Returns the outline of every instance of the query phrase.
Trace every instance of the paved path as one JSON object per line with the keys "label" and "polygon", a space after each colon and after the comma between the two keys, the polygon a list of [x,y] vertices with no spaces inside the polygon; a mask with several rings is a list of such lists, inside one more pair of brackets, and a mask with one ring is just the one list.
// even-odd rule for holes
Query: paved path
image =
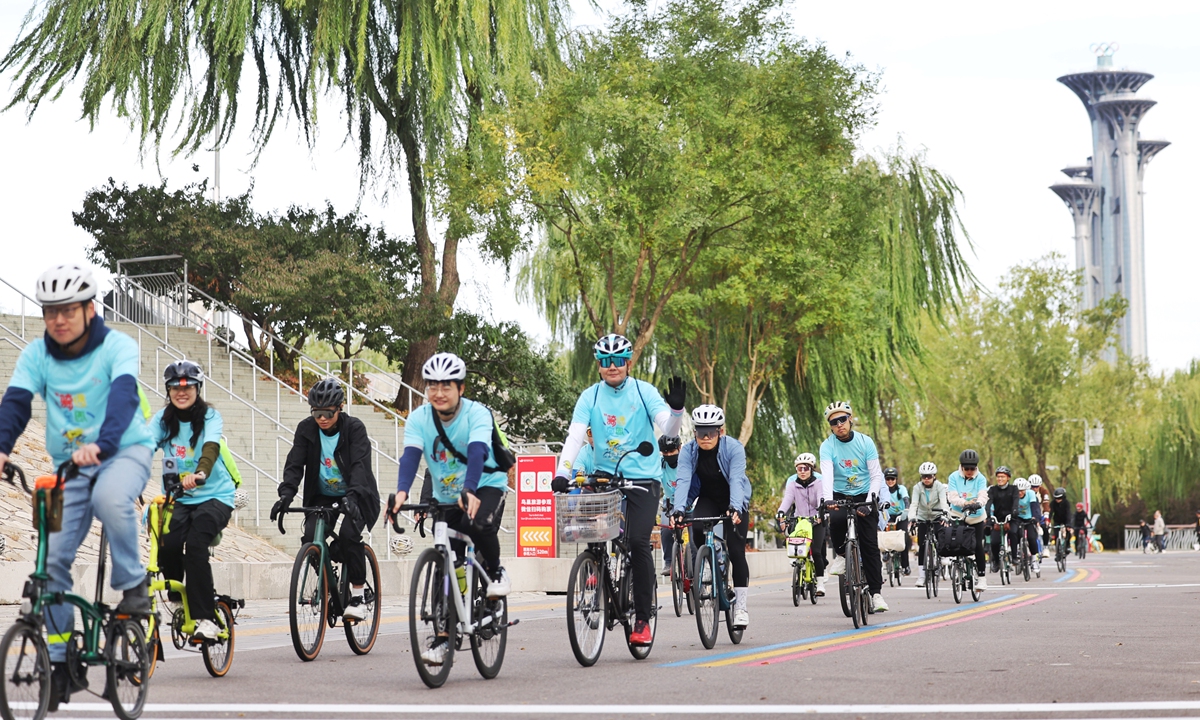
{"label": "paved path", "polygon": [[[369,718],[449,714],[477,717],[634,717],[654,715],[791,717],[803,713],[861,717],[1082,718],[1200,716],[1200,554],[1135,555],[1107,553],[1073,563],[1064,576],[1049,566],[1041,578],[1002,588],[995,582],[979,603],[955,605],[947,588],[932,601],[918,588],[884,589],[893,611],[872,617],[872,626],[855,631],[832,595],[813,605],[792,606],[787,577],[754,581],[750,602],[752,622],[741,645],[733,646],[723,631],[713,651],[702,649],[693,617],[675,618],[666,593],[655,647],[648,661],[635,661],[611,633],[599,664],[589,669],[578,667],[567,644],[562,596],[513,595],[510,614],[522,622],[511,630],[505,666],[497,680],[482,681],[466,653],[459,656],[446,687],[426,690],[412,668],[404,606],[387,606],[379,642],[366,658],[352,655],[339,629],[330,632],[316,662],[300,663],[290,646],[284,602],[253,602],[240,617],[235,664],[226,679],[209,679],[197,655],[171,651],[154,678],[147,718],[245,717],[250,718]],[[57,717],[105,717],[112,711],[96,697],[82,693]],[[5,607],[0,613],[6,625],[14,610]]]}

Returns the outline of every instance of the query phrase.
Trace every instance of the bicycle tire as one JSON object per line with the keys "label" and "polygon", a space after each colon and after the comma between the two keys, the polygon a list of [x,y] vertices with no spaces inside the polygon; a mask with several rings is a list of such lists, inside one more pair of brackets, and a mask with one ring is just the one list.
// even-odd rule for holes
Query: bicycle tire
{"label": "bicycle tire", "polygon": [[711,649],[715,646],[720,612],[717,584],[716,568],[712,548],[706,545],[700,548],[697,554],[693,584],[697,626],[702,644],[707,649]]}
{"label": "bicycle tire", "polygon": [[160,633],[160,624],[157,615],[157,604],[156,599],[152,592],[151,597],[151,609],[150,614],[147,619],[146,628],[147,640],[150,646],[150,656],[149,677],[152,678],[159,660],[163,659],[163,654]]}
{"label": "bicycle tire", "polygon": [[[454,637],[457,631],[456,608],[451,596],[453,579],[447,576],[444,566],[445,558],[437,548],[427,548],[421,553],[413,567],[409,598],[409,625],[410,645],[416,667],[421,680],[430,688],[441,687],[449,676],[456,648]],[[421,655],[437,643],[444,643],[445,651],[440,665],[428,665]]]}
{"label": "bicycle tire", "polygon": [[[0,715],[5,720],[39,720],[47,715],[51,689],[51,664],[47,646],[40,629],[19,618],[15,623],[6,630],[0,643]],[[28,712],[32,704],[32,713]]]}
{"label": "bicycle tire", "polygon": [[887,568],[889,587],[895,587],[895,580],[893,572],[891,552],[887,552],[883,561],[883,565]]}
{"label": "bicycle tire", "polygon": [[106,661],[106,684],[105,695],[110,701],[116,715],[122,720],[137,720],[143,711],[149,687],[149,653],[145,634],[140,621],[129,619],[112,621],[106,629],[105,657]]}
{"label": "bicycle tire", "polygon": [[[934,587],[938,570],[932,541],[928,541],[925,548],[923,563],[925,570],[925,587],[928,600],[934,598]],[[932,528],[928,532],[932,533]]]}
{"label": "bicycle tire", "polygon": [[838,576],[838,589],[841,605],[843,612],[846,617],[852,617],[854,611],[850,599],[850,589],[844,572]]}
{"label": "bicycle tire", "polygon": [[874,611],[871,605],[871,597],[868,589],[864,586],[860,591],[859,609],[860,613],[861,626],[865,628],[869,625],[869,617]]}
{"label": "bicycle tire", "polygon": [[566,606],[568,635],[572,652],[582,667],[590,667],[598,660],[602,650],[607,626],[607,595],[604,585],[603,564],[590,549],[580,553],[573,563],[568,581]]}
{"label": "bicycle tire", "polygon": [[320,561],[322,548],[317,544],[309,542],[300,548],[293,565],[289,594],[289,625],[293,647],[297,655],[302,661],[309,662],[317,657],[323,644],[327,623],[329,595],[328,580]]}
{"label": "bicycle tire", "polygon": [[736,645],[741,643],[744,633],[745,628],[735,626],[733,621],[734,613],[734,607],[732,604],[729,608],[725,610],[725,616],[728,635],[732,643]]}
{"label": "bicycle tire", "polygon": [[858,590],[847,581],[846,585],[848,598],[848,603],[850,610],[849,615],[852,621],[855,630],[861,626],[861,622],[859,616],[859,607],[861,603],[861,598]]}
{"label": "bicycle tire", "polygon": [[1022,537],[1020,548],[1022,567],[1022,574],[1025,582],[1029,582],[1031,578],[1032,562],[1028,545],[1027,539]]}
{"label": "bicycle tire", "polygon": [[960,604],[962,600],[962,580],[961,575],[960,562],[956,560],[951,566],[950,571],[950,580],[952,587],[952,594],[956,604]]}
{"label": "bicycle tire", "polygon": [[216,641],[205,641],[202,646],[202,654],[206,670],[214,678],[225,677],[232,665],[235,647],[235,620],[232,610],[224,600],[217,602],[215,608],[217,626],[228,633],[227,638]]}
{"label": "bicycle tire", "polygon": [[672,588],[672,597],[674,610],[677,617],[682,617],[685,602],[683,584],[683,579],[681,574],[679,553],[675,553],[675,557],[671,569],[670,579]]}
{"label": "bicycle tire", "polygon": [[796,562],[793,562],[792,585],[792,595],[793,605],[797,608],[800,604],[800,600],[806,596],[806,588],[802,578],[800,567]]}
{"label": "bicycle tire", "polygon": [[363,600],[367,607],[367,617],[364,621],[347,623],[343,615],[343,627],[349,647],[357,655],[365,655],[371,651],[378,637],[382,610],[380,600],[380,573],[376,555],[369,543],[363,543],[364,552],[366,557],[366,583],[363,590]]}
{"label": "bicycle tire", "polygon": [[808,591],[808,597],[811,604],[816,605],[818,596],[817,587],[817,583],[815,575],[815,564],[811,557],[805,561],[804,581]]}
{"label": "bicycle tire", "polygon": [[[507,599],[503,597],[490,600],[486,597],[486,588],[482,574],[474,574],[475,589],[473,596],[472,621],[477,627],[470,637],[470,645],[474,662],[478,672],[485,679],[493,679],[498,676],[505,656],[508,624]],[[490,615],[492,620],[487,623],[482,622]]]}
{"label": "bicycle tire", "polygon": [[636,620],[635,605],[632,582],[632,564],[628,560],[622,564],[623,570],[622,579],[620,585],[627,614],[624,629],[627,646],[635,659],[640,660],[647,658],[653,646],[657,623],[657,577],[653,575],[652,598],[649,622],[651,637],[651,643],[644,645],[634,645],[630,640]]}

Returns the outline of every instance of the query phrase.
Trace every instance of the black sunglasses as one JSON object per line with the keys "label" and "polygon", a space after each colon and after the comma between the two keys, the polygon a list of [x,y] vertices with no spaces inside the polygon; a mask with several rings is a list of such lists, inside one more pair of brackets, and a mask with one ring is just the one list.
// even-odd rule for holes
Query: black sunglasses
{"label": "black sunglasses", "polygon": [[836,427],[842,425],[850,420],[850,415],[844,415],[834,418],[830,418],[828,421],[829,426]]}
{"label": "black sunglasses", "polygon": [[311,415],[316,419],[332,419],[338,410],[334,410],[319,408],[315,408],[311,410]]}
{"label": "black sunglasses", "polygon": [[718,436],[720,432],[720,428],[697,428],[695,432],[697,439],[706,439]]}
{"label": "black sunglasses", "polygon": [[936,475],[922,475],[921,478],[922,480],[931,479],[936,479]]}

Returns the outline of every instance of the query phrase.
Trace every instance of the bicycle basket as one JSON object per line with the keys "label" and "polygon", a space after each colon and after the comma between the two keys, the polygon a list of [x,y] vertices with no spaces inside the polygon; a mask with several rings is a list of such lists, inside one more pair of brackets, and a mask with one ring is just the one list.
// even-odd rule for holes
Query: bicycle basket
{"label": "bicycle basket", "polygon": [[789,537],[787,540],[787,556],[793,558],[805,558],[810,554],[812,538],[800,537]]}
{"label": "bicycle basket", "polygon": [[621,511],[622,494],[615,490],[608,492],[556,496],[556,522],[559,541],[566,543],[604,542],[619,537],[623,518]]}
{"label": "bicycle basket", "polygon": [[902,552],[905,548],[905,542],[904,540],[905,532],[900,529],[895,531],[884,531],[878,533],[878,545],[880,551],[889,552]]}

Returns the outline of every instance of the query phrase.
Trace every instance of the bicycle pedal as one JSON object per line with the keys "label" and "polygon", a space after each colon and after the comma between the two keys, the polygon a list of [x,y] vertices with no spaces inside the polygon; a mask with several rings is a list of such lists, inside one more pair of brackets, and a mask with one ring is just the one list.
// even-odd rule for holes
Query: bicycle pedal
{"label": "bicycle pedal", "polygon": [[513,619],[515,620],[510,620],[507,625],[508,627],[512,627],[517,625],[520,623],[520,619]]}

